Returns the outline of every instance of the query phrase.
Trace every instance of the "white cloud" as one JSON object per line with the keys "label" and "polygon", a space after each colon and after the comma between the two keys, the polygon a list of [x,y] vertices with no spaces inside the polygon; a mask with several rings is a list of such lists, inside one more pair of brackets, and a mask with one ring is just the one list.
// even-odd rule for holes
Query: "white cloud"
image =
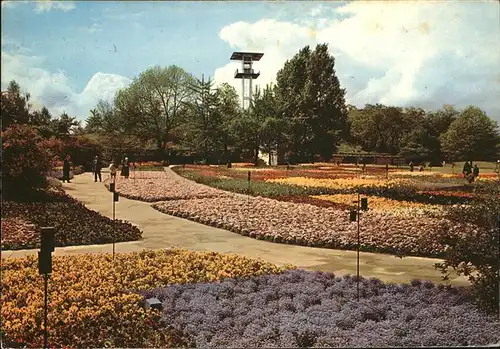
{"label": "white cloud", "polygon": [[73,10],[76,6],[76,2],[71,0],[54,1],[50,0],[37,0],[36,3],[35,8],[35,12],[39,13],[48,12],[54,9],[63,10],[61,11],[67,12]]}
{"label": "white cloud", "polygon": [[[263,73],[256,82],[262,85],[274,81],[276,73],[282,66],[285,60],[290,58],[304,46],[309,45],[313,48],[318,43],[327,43],[336,60],[336,71],[343,86],[347,88],[347,102],[360,106],[369,103],[381,103],[404,106],[413,105],[436,109],[446,103],[462,107],[468,104],[474,104],[486,110],[495,119],[500,120],[500,107],[497,102],[500,91],[500,40],[498,4],[491,2],[461,3],[451,2],[366,2],[356,1],[335,9],[338,19],[331,18],[333,4],[326,4],[312,10],[308,15],[315,17],[295,23],[266,19],[253,23],[239,22],[223,27],[218,36],[236,50],[264,52],[264,58],[254,65]],[[215,70],[215,82],[228,82],[240,91],[241,82],[233,78],[237,64],[229,63]]]}
{"label": "white cloud", "polygon": [[1,7],[2,9],[7,8],[12,8],[16,6],[18,2],[16,1],[1,1]]}
{"label": "white cloud", "polygon": [[123,76],[98,72],[91,79],[81,93],[75,92],[71,87],[65,72],[61,71],[53,73],[40,68],[44,62],[44,57],[30,56],[20,54],[10,53],[2,51],[1,61],[2,59],[1,84],[2,90],[5,90],[8,84],[11,80],[15,80],[20,84],[21,88],[25,89],[31,94],[31,102],[36,109],[45,106],[56,116],[60,115],[64,111],[80,120],[84,120],[88,116],[89,112],[97,103],[99,99],[109,100],[112,101],[116,91],[129,85],[131,80]]}
{"label": "white cloud", "polygon": [[103,31],[102,30],[102,25],[97,23],[93,23],[90,27],[87,28],[87,31],[91,34],[95,33]]}

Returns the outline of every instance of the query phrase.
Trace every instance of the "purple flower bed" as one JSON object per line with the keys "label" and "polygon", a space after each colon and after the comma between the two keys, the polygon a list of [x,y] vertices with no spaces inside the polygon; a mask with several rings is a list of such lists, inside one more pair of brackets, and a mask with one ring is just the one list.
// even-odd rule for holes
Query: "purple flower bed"
{"label": "purple flower bed", "polygon": [[141,292],[146,298],[157,297],[163,302],[163,322],[178,329],[191,338],[195,347],[401,347],[486,345],[500,343],[500,321],[482,313],[469,303],[462,289],[447,289],[441,285],[435,286],[429,282],[414,281],[412,285],[385,284],[376,279],[362,279],[360,286],[360,302],[356,302],[356,286],[355,277],[346,276],[342,278],[326,273],[295,270],[281,274],[242,279],[230,279],[217,283],[175,285],[164,288]]}

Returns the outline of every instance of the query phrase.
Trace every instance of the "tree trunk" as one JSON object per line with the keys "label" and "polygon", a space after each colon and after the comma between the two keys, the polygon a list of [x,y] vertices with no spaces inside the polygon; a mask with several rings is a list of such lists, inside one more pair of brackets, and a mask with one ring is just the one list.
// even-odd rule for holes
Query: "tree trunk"
{"label": "tree trunk", "polygon": [[259,150],[260,148],[258,144],[255,148],[254,153],[255,151],[254,156],[254,163],[256,167],[258,164],[259,154]]}
{"label": "tree trunk", "polygon": [[228,153],[228,146],[226,141],[224,141],[224,161],[227,165],[228,160],[229,162]]}

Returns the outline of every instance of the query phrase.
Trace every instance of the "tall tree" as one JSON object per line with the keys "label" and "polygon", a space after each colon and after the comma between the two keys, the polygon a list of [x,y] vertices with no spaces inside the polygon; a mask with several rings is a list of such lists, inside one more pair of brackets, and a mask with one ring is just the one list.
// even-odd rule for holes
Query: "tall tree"
{"label": "tall tree", "polygon": [[90,110],[90,114],[86,121],[85,131],[88,133],[99,133],[103,131],[103,117],[99,112],[97,108],[95,108]]}
{"label": "tall tree", "polygon": [[291,60],[286,62],[284,66],[277,74],[276,97],[279,104],[279,112],[290,121],[291,127],[290,138],[291,142],[290,146],[291,150],[300,154],[302,158],[318,155],[324,158],[329,159],[346,134],[347,110],[345,104],[345,90],[341,87],[335,71],[335,58],[329,54],[327,44],[318,44],[312,53],[308,45],[299,51]]}
{"label": "tall tree", "polygon": [[197,79],[188,87],[192,90],[192,95],[190,99],[186,104],[188,110],[186,114],[186,121],[184,125],[184,133],[185,137],[184,142],[192,151],[199,154],[203,154],[204,159],[208,159],[222,149],[222,140],[219,136],[219,133],[222,128],[221,114],[219,110],[219,99],[218,92],[213,86],[213,82],[209,78],[206,82],[203,75],[201,80]]}
{"label": "tall tree", "polygon": [[30,97],[29,93],[22,94],[19,84],[13,80],[8,85],[7,91],[2,92],[1,97],[1,109],[2,131],[4,131],[13,124],[28,124],[30,119],[30,106],[29,101]]}
{"label": "tall tree", "polygon": [[145,141],[154,140],[161,155],[165,154],[167,146],[172,139],[175,130],[183,121],[187,108],[185,102],[190,98],[192,91],[189,87],[193,82],[193,77],[178,66],[174,65],[164,68],[158,66],[149,69],[139,75],[128,88],[118,91],[115,100],[115,108],[118,117],[129,133]]}
{"label": "tall tree", "polygon": [[305,46],[295,55],[291,59],[286,61],[282,69],[279,70],[276,77],[276,85],[275,89],[279,112],[287,121],[290,127],[289,132],[289,142],[285,147],[290,151],[304,157],[305,149],[305,145],[311,137],[309,126],[306,121],[307,115],[307,105],[303,102],[305,98],[305,86],[307,79],[307,65],[311,55],[311,50],[309,46]]}
{"label": "tall tree", "polygon": [[412,124],[405,115],[402,109],[397,107],[389,107],[379,104],[375,105],[367,105],[362,109],[352,109],[349,114],[350,131],[357,144],[362,146],[363,150],[384,153],[397,154],[400,150],[403,138],[411,128]]}
{"label": "tall tree", "polygon": [[447,131],[440,137],[442,150],[446,155],[449,160],[472,160],[476,161],[485,160],[496,160],[499,156],[499,151],[500,137],[497,123],[487,116],[485,112],[478,108],[473,106],[469,106],[462,111],[456,120],[452,122]]}
{"label": "tall tree", "polygon": [[226,83],[224,83],[218,87],[218,99],[219,97],[218,105],[221,121],[219,132],[223,148],[224,163],[230,160],[233,149],[229,149],[235,145],[235,138],[231,128],[231,122],[240,116],[241,112],[238,94],[234,88]]}

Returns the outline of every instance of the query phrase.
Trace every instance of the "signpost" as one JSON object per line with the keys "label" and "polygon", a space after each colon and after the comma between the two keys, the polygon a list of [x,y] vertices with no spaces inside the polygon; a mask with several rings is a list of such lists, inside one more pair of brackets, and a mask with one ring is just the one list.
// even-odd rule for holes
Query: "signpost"
{"label": "signpost", "polygon": [[41,227],[41,247],[38,253],[39,265],[39,274],[43,275],[44,281],[44,348],[48,348],[48,331],[47,327],[48,323],[48,281],[52,272],[52,253],[55,248],[55,227]]}
{"label": "signpost", "polygon": [[[115,184],[116,178],[110,184],[110,191],[112,194],[112,210],[113,220],[115,220],[115,203],[119,201],[119,194],[120,193],[116,192],[116,188]],[[115,242],[113,239],[113,260],[115,256]]]}
{"label": "signpost", "polygon": [[350,211],[350,221],[352,222],[357,221],[357,299],[359,302],[359,295],[360,267],[360,260],[359,256],[360,252],[360,211],[368,211],[368,202],[367,198],[360,198],[360,193],[358,190],[357,196],[357,200],[353,202],[356,203],[356,209]]}

